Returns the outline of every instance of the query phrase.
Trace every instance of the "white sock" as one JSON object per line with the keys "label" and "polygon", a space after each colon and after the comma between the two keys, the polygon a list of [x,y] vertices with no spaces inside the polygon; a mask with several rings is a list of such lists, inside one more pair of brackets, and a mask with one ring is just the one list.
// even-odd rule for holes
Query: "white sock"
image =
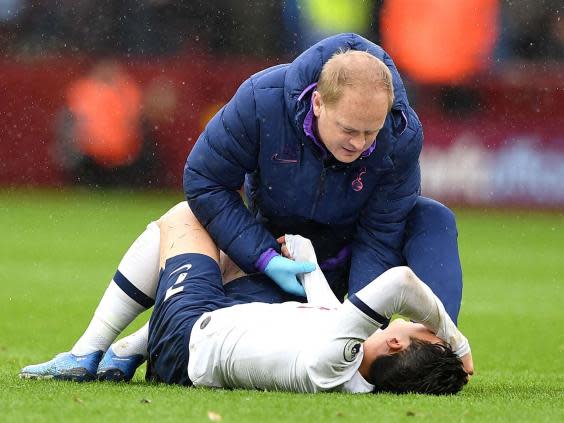
{"label": "white sock", "polygon": [[134,242],[125,254],[118,267],[118,271],[139,290],[151,299],[151,305],[144,308],[150,308],[154,302],[158,283],[159,271],[160,237],[160,229],[156,222],[151,222],[146,229]]}
{"label": "white sock", "polygon": [[121,332],[141,313],[151,306],[155,297],[158,282],[159,264],[160,232],[158,225],[153,221],[131,246],[122,259],[115,275],[104,294],[87,329],[70,351],[76,355],[85,355],[99,350],[105,351]]}
{"label": "white sock", "polygon": [[147,322],[142,328],[130,335],[121,339],[112,345],[112,349],[115,354],[120,357],[125,357],[138,354],[146,358],[147,358],[148,328],[149,323]]}

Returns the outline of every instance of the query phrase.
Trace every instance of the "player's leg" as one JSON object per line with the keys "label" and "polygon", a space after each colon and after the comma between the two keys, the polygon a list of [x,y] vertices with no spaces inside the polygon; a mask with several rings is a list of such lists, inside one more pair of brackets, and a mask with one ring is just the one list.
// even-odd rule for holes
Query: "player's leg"
{"label": "player's leg", "polygon": [[[256,301],[275,303],[297,299],[292,297],[282,291],[266,277],[241,278],[246,274],[228,257],[220,251],[219,262],[223,280],[225,295],[231,299],[242,303]],[[110,346],[99,365],[97,374],[98,380],[125,381],[131,380],[137,368],[147,357],[147,327],[143,327],[138,331]],[[185,224],[190,224],[194,231],[188,236],[182,238],[185,242],[189,237],[199,248],[203,245],[210,247],[209,238],[198,222],[189,222],[193,217],[190,210],[184,204],[172,210],[161,218],[158,223],[166,222],[163,231],[169,231],[176,220],[173,216],[178,213],[182,218],[187,217]],[[175,242],[176,247],[184,248],[187,246]],[[183,228],[179,223],[176,228]],[[202,243],[202,236],[206,237]],[[207,254],[211,254],[209,247]],[[212,252],[215,256],[215,247]]]}
{"label": "player's leg", "polygon": [[[96,377],[96,370],[104,352],[124,328],[142,312],[153,305],[158,277],[159,264],[160,230],[156,223],[152,222],[130,247],[120,262],[117,270],[102,298],[87,329],[75,344],[70,352],[62,353],[46,363],[28,366],[21,370],[20,376],[27,378],[50,378],[81,381],[92,380]],[[139,366],[135,359],[131,365]],[[122,357],[121,363],[122,367],[124,362]]]}
{"label": "player's leg", "polygon": [[161,236],[161,263],[162,269],[158,286],[154,309],[149,322],[147,379],[176,384],[190,384],[187,371],[189,339],[193,325],[205,312],[237,303],[225,297],[219,264],[219,252],[214,242],[187,206],[174,208],[160,220]]}
{"label": "player's leg", "polygon": [[76,355],[82,355],[97,351],[105,351],[121,332],[142,312],[153,306],[159,269],[158,264],[158,257],[160,245],[160,231],[157,223],[152,222],[130,247],[119,264],[116,272],[102,298],[87,329],[70,351]]}
{"label": "player's leg", "polygon": [[[186,203],[181,203],[170,210],[158,220],[158,224],[167,235],[160,244],[160,249],[172,248],[171,257],[180,251],[189,251],[197,249],[205,254],[214,256],[214,260],[218,260],[215,246],[205,231],[197,221],[191,221],[192,215]],[[98,368],[97,374],[98,380],[123,381],[129,381],[133,376],[137,367],[143,363],[147,357],[148,325],[143,328],[111,345],[105,354]],[[155,292],[158,278],[155,276]],[[163,252],[162,256],[167,257],[167,253]]]}
{"label": "player's leg", "polygon": [[98,367],[97,374],[98,380],[115,382],[130,381],[134,375],[137,369],[147,358],[148,328],[148,321],[142,328],[112,344],[105,353]]}
{"label": "player's leg", "polygon": [[160,241],[159,260],[161,270],[165,268],[166,261],[182,254],[199,254],[207,256],[215,261],[219,265],[220,251],[211,237],[193,214],[185,201],[172,208],[159,219],[160,233]]}
{"label": "player's leg", "polygon": [[452,320],[456,323],[460,307],[462,294],[462,273],[457,241],[458,234],[454,214],[447,207],[436,201],[425,197],[420,197],[407,219],[406,235],[403,253],[408,265],[420,279],[424,281],[440,299]]}

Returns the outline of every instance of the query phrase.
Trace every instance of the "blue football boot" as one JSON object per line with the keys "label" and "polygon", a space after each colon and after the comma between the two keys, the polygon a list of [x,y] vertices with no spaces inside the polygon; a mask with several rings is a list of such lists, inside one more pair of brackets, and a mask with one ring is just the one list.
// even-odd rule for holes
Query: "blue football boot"
{"label": "blue football boot", "polygon": [[19,377],[27,379],[44,379],[67,380],[79,382],[83,382],[95,380],[96,376],[96,370],[103,354],[103,351],[97,351],[83,356],[77,356],[69,352],[60,353],[51,360],[43,363],[27,366],[20,370]]}
{"label": "blue football boot", "polygon": [[137,368],[145,361],[145,357],[140,354],[136,354],[124,357],[120,357],[115,354],[111,346],[109,348],[103,357],[98,367],[97,374],[97,380],[104,381],[123,382],[121,381],[129,382],[133,377]]}

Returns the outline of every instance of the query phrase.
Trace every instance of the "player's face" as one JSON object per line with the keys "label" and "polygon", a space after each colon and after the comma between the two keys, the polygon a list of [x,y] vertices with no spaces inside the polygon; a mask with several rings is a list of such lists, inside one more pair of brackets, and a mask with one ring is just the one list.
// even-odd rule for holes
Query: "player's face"
{"label": "player's face", "polygon": [[417,339],[433,343],[442,343],[444,342],[422,324],[407,321],[400,319],[396,319],[382,332],[387,332],[387,336],[395,336],[402,340],[408,340],[408,345],[411,343],[410,339]]}
{"label": "player's face", "polygon": [[369,343],[370,347],[375,349],[381,354],[386,355],[401,352],[409,347],[413,338],[432,343],[442,344],[444,342],[422,324],[410,322],[400,319],[395,319],[384,331],[377,331],[366,340],[365,344]]}
{"label": "player's face", "polygon": [[321,140],[332,155],[340,162],[349,163],[355,160],[372,145],[379,131],[383,126],[388,110],[388,96],[383,90],[379,90],[367,92],[357,88],[345,88],[341,99],[335,104],[328,105],[324,103],[322,97],[316,90],[313,94],[313,110],[316,117],[317,131]]}

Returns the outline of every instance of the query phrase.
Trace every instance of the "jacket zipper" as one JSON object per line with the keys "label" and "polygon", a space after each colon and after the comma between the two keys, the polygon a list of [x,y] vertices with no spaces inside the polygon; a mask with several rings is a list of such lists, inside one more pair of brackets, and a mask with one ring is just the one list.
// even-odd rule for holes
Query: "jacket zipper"
{"label": "jacket zipper", "polygon": [[322,170],[319,179],[318,186],[316,191],[316,195],[315,200],[312,207],[310,215],[310,218],[313,219],[316,209],[321,197],[324,193],[324,186],[327,167],[323,165]]}

